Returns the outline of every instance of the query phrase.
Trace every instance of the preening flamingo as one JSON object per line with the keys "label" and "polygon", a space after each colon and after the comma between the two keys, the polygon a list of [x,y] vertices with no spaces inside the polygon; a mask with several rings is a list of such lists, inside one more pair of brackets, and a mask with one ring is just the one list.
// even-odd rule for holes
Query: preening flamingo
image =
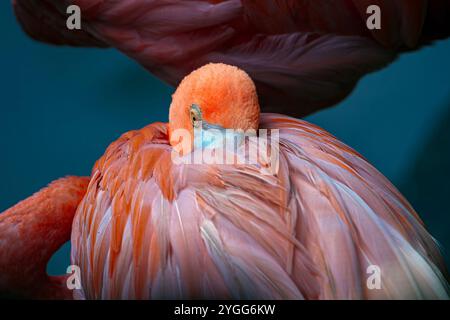
{"label": "preening flamingo", "polygon": [[[196,0],[190,1],[170,0],[13,0],[15,12],[25,31],[36,39],[52,43],[82,46],[115,47],[140,63],[155,75],[173,86],[177,86],[183,77],[195,69],[210,62],[221,62],[237,66],[247,72],[256,83],[262,110],[266,112],[275,112],[300,117],[336,103],[348,95],[360,77],[367,73],[380,68],[394,60],[398,52],[411,50],[436,39],[448,37],[450,33],[450,2],[446,0],[292,0]],[[82,30],[67,30],[66,25],[66,8],[71,4],[79,5],[82,15]],[[369,30],[366,25],[368,5],[378,5],[381,10],[381,29]]]}
{"label": "preening flamingo", "polygon": [[[208,64],[185,77],[174,94],[170,108],[169,123],[155,123],[141,129],[127,133],[111,144],[94,166],[88,187],[86,178],[68,178],[59,181],[0,215],[1,276],[0,290],[15,294],[28,296],[45,292],[44,297],[67,297],[68,291],[60,285],[60,279],[47,278],[42,267],[67,231],[68,221],[76,210],[72,232],[72,263],[80,267],[82,289],[76,290],[75,297],[93,299],[206,298],[339,299],[408,298],[448,298],[448,284],[444,276],[445,270],[435,243],[410,205],[389,181],[356,152],[319,127],[281,114],[260,114],[256,88],[249,76],[238,68],[222,64]],[[217,129],[279,129],[279,166],[276,174],[262,174],[260,169],[266,165],[259,157],[257,163],[224,165],[173,163],[172,152],[180,141],[173,137],[176,130],[186,130],[192,138],[197,121]],[[381,288],[372,290],[367,285],[367,268],[374,264],[381,270]],[[191,143],[187,152],[196,153],[204,148]],[[48,242],[48,250],[43,253],[35,250],[47,247],[42,241]]]}

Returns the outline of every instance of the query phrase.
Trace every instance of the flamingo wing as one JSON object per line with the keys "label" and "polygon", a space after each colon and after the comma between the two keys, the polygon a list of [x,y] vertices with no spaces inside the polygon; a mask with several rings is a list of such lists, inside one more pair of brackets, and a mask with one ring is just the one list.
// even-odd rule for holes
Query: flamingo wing
{"label": "flamingo wing", "polygon": [[[428,234],[416,212],[391,183],[359,154],[322,129],[306,122],[279,115],[274,114],[263,117],[261,126],[270,129],[280,129],[281,154],[285,157],[283,164],[289,172],[291,196],[290,200],[297,213],[296,236],[306,248],[316,266],[324,276],[320,285],[322,298],[355,299],[367,298],[398,299],[448,298],[448,284],[444,276],[445,268],[433,238]],[[368,269],[372,265],[381,271],[381,290],[370,289],[367,282],[369,276]]]}
{"label": "flamingo wing", "polygon": [[[70,2],[80,6],[83,18],[82,30],[70,31],[65,28],[65,9],[70,1],[60,0],[13,0],[15,11],[24,29],[33,37],[39,40],[60,44],[115,47],[140,63],[152,73],[172,85],[177,85],[182,78],[193,70],[209,62],[221,62],[233,64],[248,72],[255,81],[262,103],[263,111],[282,112],[299,117],[336,103],[348,95],[360,77],[367,73],[383,67],[394,59],[397,51],[407,50],[432,39],[446,37],[450,34],[448,19],[449,7],[448,2],[441,0],[430,1],[420,0],[408,4],[400,0],[384,0],[370,1],[348,0],[343,1],[315,0],[251,1],[246,0],[146,1],[79,0]],[[371,4],[380,5],[382,12],[382,29],[369,31],[366,26],[366,7]]]}
{"label": "flamingo wing", "polygon": [[[358,154],[323,130],[306,122],[275,114],[263,114],[260,127],[280,130],[279,170],[276,175],[261,174],[262,163],[251,165],[190,165],[172,163],[166,124],[156,124],[128,133],[111,145],[95,167],[90,187],[75,216],[72,238],[72,261],[82,269],[83,295],[88,298],[242,298],[287,299],[438,298],[447,298],[448,285],[443,275],[444,268],[433,240],[410,205],[388,181]],[[381,272],[381,289],[372,291],[367,285],[368,266],[376,266]]]}

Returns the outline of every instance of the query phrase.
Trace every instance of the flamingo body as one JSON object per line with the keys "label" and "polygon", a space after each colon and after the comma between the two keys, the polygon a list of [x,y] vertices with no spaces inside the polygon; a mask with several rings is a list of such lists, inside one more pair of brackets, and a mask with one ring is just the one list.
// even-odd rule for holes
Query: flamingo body
{"label": "flamingo body", "polygon": [[[345,98],[363,75],[383,67],[395,59],[398,52],[414,49],[435,39],[445,38],[450,35],[450,6],[447,0],[417,0],[413,1],[393,0],[264,0],[260,1],[238,0],[198,0],[194,1],[172,0],[126,0],[122,1],[108,0],[13,0],[15,11],[26,32],[36,39],[52,43],[82,46],[115,47],[138,62],[155,75],[173,86],[177,86],[184,76],[197,68],[210,62],[220,62],[237,66],[246,71],[256,83],[263,111],[280,113],[301,117],[334,104]],[[77,4],[81,9],[83,19],[82,30],[68,30],[65,26],[67,15],[65,10],[69,4]],[[369,5],[378,5],[381,10],[381,29],[369,30],[365,23],[369,16],[366,11]]]}
{"label": "flamingo body", "polygon": [[[82,269],[83,296],[90,299],[219,298],[298,299],[447,298],[447,284],[440,270],[442,266],[433,240],[410,205],[386,179],[356,152],[323,130],[307,122],[276,114],[262,114],[260,128],[280,129],[280,170],[276,176],[259,174],[258,165],[233,166],[189,165],[175,165],[170,161],[171,151],[166,124],[158,123],[127,133],[110,146],[94,168],[87,193],[77,210],[72,235],[72,262]],[[378,265],[382,271],[382,290],[369,290],[366,284],[368,265]]]}

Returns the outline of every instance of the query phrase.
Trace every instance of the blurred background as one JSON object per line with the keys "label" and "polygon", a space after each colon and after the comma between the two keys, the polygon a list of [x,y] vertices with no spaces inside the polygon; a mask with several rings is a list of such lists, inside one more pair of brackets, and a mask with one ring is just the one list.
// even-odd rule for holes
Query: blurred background
{"label": "blurred background", "polygon": [[[113,49],[82,49],[50,46],[33,41],[24,34],[16,21],[9,1],[0,1],[0,30],[2,42],[0,53],[0,164],[1,171],[0,196],[0,212],[37,191],[51,181],[66,175],[89,175],[94,162],[102,155],[108,145],[126,131],[142,127],[154,121],[167,121],[172,88],[161,82],[128,58]],[[449,40],[438,42],[415,53],[406,54],[387,68],[364,78],[350,97],[335,107],[310,116],[305,119],[326,129],[362,154],[397,186],[421,216],[430,232],[440,243],[448,265],[450,265],[450,211],[448,202],[450,197],[450,47]],[[50,261],[48,271],[52,274],[64,273],[70,262],[70,246],[68,242]]]}

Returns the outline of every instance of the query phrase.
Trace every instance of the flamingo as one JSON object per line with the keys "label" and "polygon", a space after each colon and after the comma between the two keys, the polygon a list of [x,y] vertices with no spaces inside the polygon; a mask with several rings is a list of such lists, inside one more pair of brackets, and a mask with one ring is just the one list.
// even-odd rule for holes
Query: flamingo
{"label": "flamingo", "polygon": [[[220,62],[237,66],[249,74],[257,86],[261,107],[264,112],[282,113],[299,118],[321,109],[335,104],[343,99],[350,93],[360,77],[372,71],[382,68],[394,60],[400,52],[413,50],[434,40],[448,37],[450,33],[450,2],[446,0],[292,0],[195,0],[191,1],[165,0],[13,0],[15,12],[25,31],[34,39],[60,45],[64,44],[78,46],[114,47],[137,61],[156,76],[175,87],[190,72],[210,62]],[[82,18],[81,30],[67,30],[66,25],[66,10],[69,5],[79,5]],[[381,11],[381,29],[369,30],[365,23],[368,18],[367,9],[369,5],[378,5]]]}
{"label": "flamingo", "polygon": [[[447,299],[449,290],[444,266],[435,242],[412,207],[390,182],[359,154],[324,130],[310,123],[281,114],[261,113],[256,86],[249,75],[237,67],[219,63],[205,65],[184,78],[173,95],[169,113],[169,123],[153,123],[139,130],[127,132],[109,146],[93,168],[90,178],[70,177],[57,181],[0,215],[0,291],[15,295],[67,298],[71,293],[63,284],[64,278],[46,276],[44,267],[50,253],[63,242],[73,216],[71,261],[81,269],[81,288],[74,290],[73,297],[84,299],[230,298],[287,299]],[[173,161],[174,151],[180,144],[176,131],[187,132],[189,137],[181,156],[186,157],[205,150],[209,145],[194,143],[199,121],[204,130],[257,129],[279,130],[278,170],[270,175],[260,170],[268,165],[264,157],[255,163],[233,164],[193,164]],[[375,265],[381,272],[381,287],[374,289],[367,285],[367,269]],[[249,141],[240,139],[241,147],[252,148]]]}

